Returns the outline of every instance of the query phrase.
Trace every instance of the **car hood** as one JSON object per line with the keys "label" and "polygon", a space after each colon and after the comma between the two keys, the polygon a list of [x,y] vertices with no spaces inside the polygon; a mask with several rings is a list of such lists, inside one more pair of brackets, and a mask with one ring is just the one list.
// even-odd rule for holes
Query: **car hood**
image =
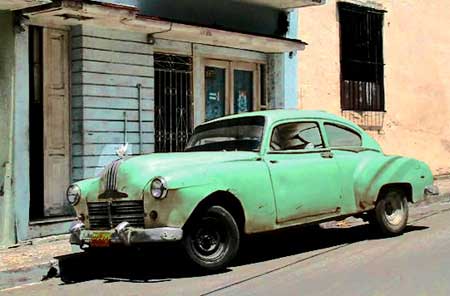
{"label": "car hood", "polygon": [[209,182],[208,177],[208,170],[214,169],[214,165],[221,162],[228,162],[252,160],[256,159],[259,154],[255,152],[226,151],[222,152],[192,152],[170,153],[156,153],[119,160],[114,173],[108,173],[108,169],[111,165],[107,167],[100,178],[100,191],[105,191],[110,183],[112,177],[116,189],[120,192],[127,193],[129,197],[134,198],[140,197],[145,186],[155,177],[162,177],[167,180],[169,189],[205,184]]}

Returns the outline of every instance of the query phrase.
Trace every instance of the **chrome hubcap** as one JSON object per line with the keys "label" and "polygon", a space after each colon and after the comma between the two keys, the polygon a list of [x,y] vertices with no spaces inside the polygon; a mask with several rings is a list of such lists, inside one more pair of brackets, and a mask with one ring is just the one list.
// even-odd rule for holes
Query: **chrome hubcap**
{"label": "chrome hubcap", "polygon": [[385,203],[385,216],[388,222],[392,225],[396,225],[400,224],[403,219],[404,215],[404,208],[402,200],[397,196],[399,195],[391,195],[386,198]]}

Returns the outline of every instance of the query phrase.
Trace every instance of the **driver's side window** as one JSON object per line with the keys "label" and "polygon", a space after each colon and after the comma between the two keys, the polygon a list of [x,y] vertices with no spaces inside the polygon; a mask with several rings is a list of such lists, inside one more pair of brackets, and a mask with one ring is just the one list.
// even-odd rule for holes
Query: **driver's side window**
{"label": "driver's side window", "polygon": [[296,122],[292,123],[281,124],[274,128],[271,139],[270,147],[272,151],[299,150],[308,150],[312,149],[323,148],[324,146],[322,138],[318,124],[314,122]]}

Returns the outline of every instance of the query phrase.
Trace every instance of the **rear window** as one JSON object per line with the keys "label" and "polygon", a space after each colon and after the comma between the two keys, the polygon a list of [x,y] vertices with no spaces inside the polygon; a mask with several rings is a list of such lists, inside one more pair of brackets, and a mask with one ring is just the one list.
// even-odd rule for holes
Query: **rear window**
{"label": "rear window", "polygon": [[362,146],[362,140],[360,135],[354,131],[343,127],[328,123],[324,123],[325,129],[327,134],[330,147],[341,147],[358,146]]}

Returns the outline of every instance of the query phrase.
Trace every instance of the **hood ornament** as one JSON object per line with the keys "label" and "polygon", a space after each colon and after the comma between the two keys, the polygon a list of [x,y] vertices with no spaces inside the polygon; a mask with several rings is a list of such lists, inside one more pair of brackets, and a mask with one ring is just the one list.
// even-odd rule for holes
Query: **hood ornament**
{"label": "hood ornament", "polygon": [[125,158],[127,155],[128,143],[123,144],[125,145],[121,145],[121,147],[119,147],[116,151],[117,156],[121,159]]}

